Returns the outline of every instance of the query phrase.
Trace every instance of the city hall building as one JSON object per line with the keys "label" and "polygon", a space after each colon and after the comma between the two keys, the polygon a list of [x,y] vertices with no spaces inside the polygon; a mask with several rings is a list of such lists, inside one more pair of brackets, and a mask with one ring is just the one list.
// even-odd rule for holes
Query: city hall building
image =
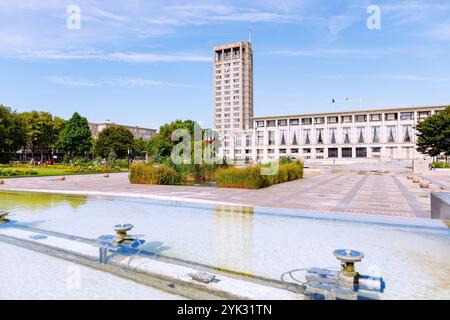
{"label": "city hall building", "polygon": [[398,159],[416,159],[424,156],[416,151],[416,136],[415,125],[422,120],[445,109],[445,106],[427,106],[400,108],[372,109],[340,112],[303,114],[282,116],[253,117],[253,54],[250,42],[237,42],[214,47],[214,129],[222,138],[222,145],[219,153],[221,157],[244,162],[264,162],[286,156],[302,159],[356,159],[381,159],[385,160]]}

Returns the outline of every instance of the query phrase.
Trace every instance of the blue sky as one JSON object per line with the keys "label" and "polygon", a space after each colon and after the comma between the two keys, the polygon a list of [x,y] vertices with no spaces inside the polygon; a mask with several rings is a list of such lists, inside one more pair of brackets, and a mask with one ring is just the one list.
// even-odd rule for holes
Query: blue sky
{"label": "blue sky", "polygon": [[[58,0],[24,1],[0,0],[0,102],[20,111],[38,109],[68,118],[76,110],[91,121],[111,120],[115,122],[157,128],[162,124],[177,118],[198,120],[206,126],[211,126],[213,109],[212,47],[217,44],[247,39],[249,24],[253,28],[252,39],[254,54],[254,116],[330,111],[332,98],[336,99],[335,110],[379,107],[444,104],[450,104],[450,1],[419,0],[415,1],[315,0],[182,1],[104,1]],[[381,10],[381,30],[369,30],[366,25],[368,5],[378,5]],[[77,5],[81,10],[81,29],[69,30],[66,26],[68,5]],[[343,101],[351,99],[347,107]]]}

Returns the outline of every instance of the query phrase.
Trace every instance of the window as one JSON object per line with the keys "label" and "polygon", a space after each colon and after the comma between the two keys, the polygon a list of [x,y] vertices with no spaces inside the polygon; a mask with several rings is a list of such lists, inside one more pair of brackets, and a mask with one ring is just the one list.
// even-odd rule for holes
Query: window
{"label": "window", "polygon": [[299,150],[300,149],[295,148],[294,149],[290,149],[290,152],[293,154],[298,154]]}
{"label": "window", "polygon": [[312,123],[312,118],[302,118],[302,120],[301,120],[303,125],[311,125]]}
{"label": "window", "polygon": [[241,134],[237,134],[236,137],[236,145],[237,147],[241,147],[242,145],[242,136]]}
{"label": "window", "polygon": [[381,147],[372,147],[372,153],[380,153],[381,151]]}
{"label": "window", "polygon": [[401,112],[400,115],[400,120],[414,120],[414,112]]}
{"label": "window", "polygon": [[256,121],[256,127],[264,127],[264,121]]}
{"label": "window", "polygon": [[311,149],[309,148],[303,148],[302,152],[305,153],[311,153]]}
{"label": "window", "polygon": [[285,149],[279,149],[279,153],[282,154],[286,154],[287,152],[287,150]]}
{"label": "window", "polygon": [[367,148],[363,147],[357,147],[356,150],[356,157],[359,158],[366,158],[367,156]]}
{"label": "window", "polygon": [[327,120],[328,124],[333,124],[338,123],[338,117],[336,116],[329,116]]}
{"label": "window", "polygon": [[382,119],[382,115],[380,114],[371,114],[370,117],[370,121],[381,121]]}
{"label": "window", "polygon": [[341,116],[341,123],[351,123],[352,121],[352,116],[350,115],[346,116]]}
{"label": "window", "polygon": [[303,129],[303,144],[307,145],[310,144],[310,131],[309,129],[305,129],[304,131]]}
{"label": "window", "polygon": [[398,114],[396,113],[386,113],[385,116],[385,120],[388,121],[393,121],[397,120]]}
{"label": "window", "polygon": [[323,129],[316,129],[316,134],[317,144],[323,144]]}
{"label": "window", "polygon": [[268,145],[275,145],[275,131],[273,130],[269,130],[268,133]]}
{"label": "window", "polygon": [[342,157],[345,158],[351,158],[352,156],[352,148],[342,148]]}
{"label": "window", "polygon": [[420,120],[427,118],[430,114],[432,112],[428,111],[419,111],[418,114],[419,121]]}
{"label": "window", "polygon": [[291,144],[294,145],[298,145],[298,143],[300,136],[299,129],[293,129],[291,132],[291,139],[292,137]]}
{"label": "window", "polygon": [[280,144],[281,145],[283,146],[287,144],[288,139],[287,135],[287,131],[285,130],[280,130],[279,134],[279,138]]}
{"label": "window", "polygon": [[320,153],[320,154],[324,153],[324,148],[316,148],[315,151],[316,153]]}
{"label": "window", "polygon": [[358,143],[365,143],[365,127],[358,127],[357,130],[357,135]]}
{"label": "window", "polygon": [[328,148],[328,158],[337,158],[338,156],[338,148]]}
{"label": "window", "polygon": [[345,127],[347,128],[343,128],[343,138],[344,144],[350,144],[351,142],[351,128]]}
{"label": "window", "polygon": [[337,143],[336,139],[337,135],[337,128],[330,128],[329,131],[329,136],[330,136],[329,138],[330,144],[335,144]]}
{"label": "window", "polygon": [[402,127],[403,135],[403,141],[408,143],[411,142],[412,142],[412,125],[405,125]]}
{"label": "window", "polygon": [[257,134],[257,146],[263,146],[264,144],[264,132],[262,131],[258,131]]}
{"label": "window", "polygon": [[371,133],[372,137],[371,139],[373,143],[379,143],[380,141],[380,128],[379,126],[375,126],[371,128]]}
{"label": "window", "polygon": [[366,122],[367,120],[367,116],[365,115],[356,115],[355,117],[355,121],[358,122]]}
{"label": "window", "polygon": [[257,149],[257,159],[261,159],[263,156],[263,150],[261,149]]}
{"label": "window", "polygon": [[387,135],[386,133],[387,138],[387,142],[390,143],[394,143],[396,140],[396,126],[387,126]]}
{"label": "window", "polygon": [[276,121],[274,120],[267,120],[267,127],[275,127],[276,125]]}
{"label": "window", "polygon": [[252,146],[252,134],[246,134],[246,147]]}
{"label": "window", "polygon": [[292,125],[299,125],[299,119],[289,119],[289,124]]}
{"label": "window", "polygon": [[287,120],[285,119],[281,119],[283,120],[278,120],[278,126],[287,126]]}
{"label": "window", "polygon": [[317,124],[324,124],[325,122],[325,118],[323,117],[318,117],[314,118],[314,123]]}

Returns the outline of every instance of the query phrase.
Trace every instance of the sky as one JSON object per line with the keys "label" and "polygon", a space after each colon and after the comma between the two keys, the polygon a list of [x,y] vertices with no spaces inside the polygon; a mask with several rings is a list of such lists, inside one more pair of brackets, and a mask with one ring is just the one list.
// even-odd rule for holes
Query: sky
{"label": "sky", "polygon": [[[263,116],[367,108],[450,104],[450,1],[424,0],[409,1],[323,0],[172,1],[134,0],[119,1],[57,0],[0,0],[0,103],[18,111],[41,110],[66,118],[77,112],[95,122],[111,121],[118,123],[154,128],[176,119],[192,119],[210,127],[213,119],[213,45],[249,39],[249,25],[252,30],[251,40],[254,52],[254,116]],[[379,7],[379,20],[373,20],[374,12],[370,5]],[[79,20],[72,9],[80,10]],[[379,28],[373,28],[375,22],[379,21]]]}

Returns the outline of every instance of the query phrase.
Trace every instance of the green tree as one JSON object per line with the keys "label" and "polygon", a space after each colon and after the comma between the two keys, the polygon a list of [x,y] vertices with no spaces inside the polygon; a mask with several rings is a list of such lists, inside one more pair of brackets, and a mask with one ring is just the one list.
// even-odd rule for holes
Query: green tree
{"label": "green tree", "polygon": [[10,158],[12,153],[14,153],[25,145],[26,138],[24,126],[20,116],[16,112],[12,112],[10,108],[0,104],[0,152],[1,154],[0,161],[8,161]]}
{"label": "green tree", "polygon": [[75,157],[84,156],[91,150],[93,142],[93,138],[88,124],[88,120],[84,117],[80,116],[78,113],[74,113],[70,119],[63,126],[58,139],[56,143],[56,147],[67,155],[69,159]]}
{"label": "green tree", "polygon": [[47,112],[35,111],[21,113],[21,117],[25,127],[27,142],[28,147],[30,148],[32,153],[32,157],[34,158],[34,152],[37,148],[40,152],[40,162],[44,161],[44,151],[45,149],[49,150],[55,143],[57,139],[57,134],[55,126],[55,122],[53,116]]}
{"label": "green tree", "polygon": [[134,138],[132,133],[126,128],[118,126],[113,126],[105,129],[100,132],[97,140],[95,144],[95,154],[104,158],[108,157],[111,152],[114,152],[117,156],[117,158],[126,158],[128,154],[128,150],[132,150],[133,142]]}
{"label": "green tree", "polygon": [[426,118],[417,124],[416,128],[418,137],[417,140],[417,150],[422,153],[434,157],[443,154],[447,156],[450,155],[450,106],[448,106],[444,111]]}
{"label": "green tree", "polygon": [[189,131],[193,135],[195,124],[195,122],[190,120],[183,121],[181,120],[177,120],[170,123],[164,125],[160,127],[159,132],[148,141],[147,149],[154,160],[156,158],[160,159],[164,159],[170,157],[172,150],[176,143],[171,140],[172,133],[177,129],[185,129]]}
{"label": "green tree", "polygon": [[134,139],[133,141],[132,148],[132,152],[134,156],[142,156],[143,154],[146,150],[146,141],[141,137],[142,138]]}

